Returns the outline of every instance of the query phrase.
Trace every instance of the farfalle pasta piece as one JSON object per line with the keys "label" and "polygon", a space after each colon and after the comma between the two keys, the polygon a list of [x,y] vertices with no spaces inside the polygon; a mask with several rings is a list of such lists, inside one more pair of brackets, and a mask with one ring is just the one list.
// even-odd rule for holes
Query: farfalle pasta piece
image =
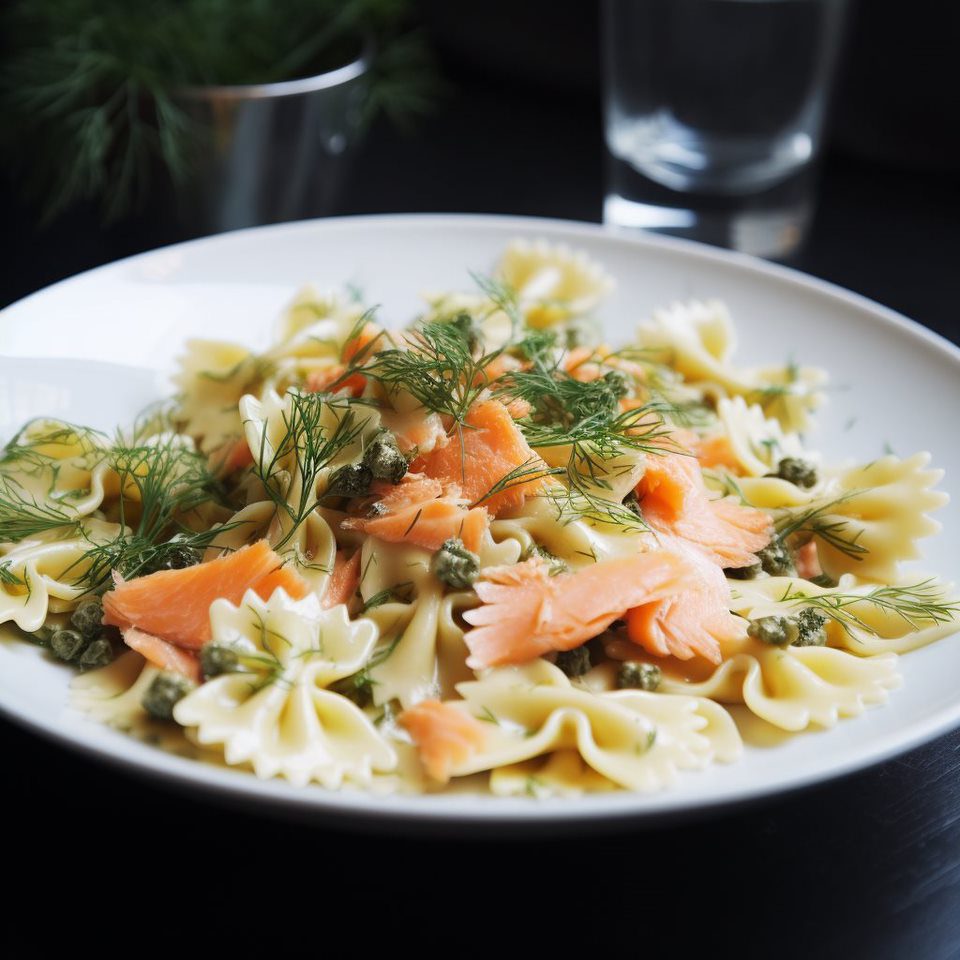
{"label": "farfalle pasta piece", "polygon": [[[519,556],[529,557],[540,546],[569,566],[634,555],[638,550],[637,529],[593,520],[575,515],[561,499],[540,497],[529,499],[513,518],[494,520],[491,525],[492,539],[502,546],[511,541],[519,546]],[[492,559],[489,565],[497,565]]]}
{"label": "farfalle pasta piece", "polygon": [[784,730],[801,731],[813,725],[831,727],[842,717],[859,716],[867,706],[886,702],[888,692],[901,684],[896,655],[888,654],[866,658],[854,657],[845,650],[815,646],[782,648],[747,639],[739,652],[727,659],[702,680],[681,679],[676,672],[666,670],[660,688],[663,692],[708,698],[723,703],[742,703],[757,716]]}
{"label": "farfalle pasta piece", "polygon": [[175,721],[188,729],[191,739],[205,747],[220,747],[228,765],[250,764],[259,777],[282,776],[300,785],[314,780],[331,789],[348,781],[367,785],[376,771],[390,772],[396,764],[395,752],[360,708],[328,687],[361,669],[376,642],[376,629],[366,621],[350,622],[343,605],[324,610],[314,597],[294,602],[279,591],[266,601],[249,591],[240,607],[218,600],[211,607],[212,642],[237,650],[243,664],[259,664],[261,668],[216,676],[179,701],[174,709]]}
{"label": "farfalle pasta piece", "polygon": [[[62,515],[65,524],[94,513],[119,492],[119,480],[111,464],[111,445],[106,435],[59,420],[40,419],[29,422],[6,446],[0,465],[0,495],[7,499],[32,505],[52,515]],[[3,523],[0,527],[0,543],[7,539],[10,531],[9,525]]]}
{"label": "farfalle pasta piece", "polygon": [[667,696],[630,690],[596,694],[573,686],[559,670],[543,660],[520,667],[495,669],[478,680],[457,685],[463,701],[448,701],[449,705],[465,711],[487,724],[486,745],[450,769],[451,776],[461,776],[520,763],[561,750],[575,749],[591,769],[621,787],[649,793],[674,783],[680,770],[703,769],[716,760],[730,763],[741,753],[742,745],[733,721],[724,710],[711,702],[687,696]]}
{"label": "farfalle pasta piece", "polygon": [[668,362],[691,384],[695,384],[716,397],[742,396],[748,404],[759,404],[767,416],[774,417],[786,431],[803,433],[810,425],[809,413],[821,405],[823,397],[819,389],[825,378],[820,370],[791,365],[750,370],[733,366],[731,358],[735,347],[734,329],[728,310],[720,301],[676,302],[654,312],[651,319],[641,324],[638,333],[638,341],[642,347],[662,352]]}
{"label": "farfalle pasta piece", "polygon": [[148,725],[148,717],[142,705],[142,698],[161,671],[132,650],[128,650],[106,667],[76,676],[72,681],[70,700],[71,706],[97,720],[121,730],[131,730]]}
{"label": "farfalle pasta piece", "polygon": [[941,526],[927,514],[945,505],[948,495],[934,489],[944,475],[942,470],[928,469],[929,453],[918,453],[906,459],[888,455],[865,465],[858,465],[834,474],[825,485],[799,505],[777,515],[777,526],[782,535],[791,533],[815,540],[821,566],[826,573],[834,577],[852,572],[860,578],[883,582],[896,582],[900,562],[919,558],[916,540],[935,534]]}
{"label": "farfalle pasta piece", "polygon": [[419,549],[385,544],[367,539],[361,553],[360,567],[362,572],[359,589],[362,602],[362,617],[377,625],[380,641],[364,670],[369,678],[374,702],[379,705],[396,699],[406,708],[421,700],[452,695],[456,684],[474,675],[465,665],[466,651],[460,619],[461,612],[477,602],[471,591],[446,592],[430,571],[430,553]]}
{"label": "farfalle pasta piece", "polygon": [[96,545],[113,542],[123,530],[119,525],[92,518],[82,521],[81,530],[67,539],[56,539],[56,534],[48,534],[0,549],[0,623],[12,622],[25,632],[34,632],[42,626],[49,614],[65,612],[72,609],[88,589],[84,577],[93,562],[90,552]]}
{"label": "farfalle pasta piece", "polygon": [[728,398],[722,396],[717,402],[717,416],[731,454],[738,468],[737,472],[748,477],[761,477],[776,470],[778,462],[785,457],[813,459],[809,453],[805,453],[796,434],[784,431],[778,420],[767,417],[758,403],[748,404],[741,395]]}
{"label": "farfalle pasta piece", "polygon": [[509,244],[494,271],[494,275],[516,293],[520,308],[531,327],[542,328],[591,312],[614,287],[613,280],[600,265],[591,260],[586,254],[574,251],[564,245],[556,245],[541,241],[529,242],[518,240]]}
{"label": "farfalle pasta piece", "polygon": [[561,749],[542,757],[496,768],[490,772],[489,787],[492,794],[503,797],[515,797],[522,796],[540,799],[554,796],[575,798],[587,793],[618,791],[618,785],[586,764],[578,751]]}
{"label": "farfalle pasta piece", "polygon": [[265,372],[265,365],[251,350],[233,343],[203,340],[187,341],[185,354],[180,360],[180,368],[174,380],[180,392],[176,416],[184,432],[195,439],[202,451],[209,454],[220,449],[243,433],[238,405],[241,397],[258,388]]}
{"label": "farfalle pasta piece", "polygon": [[319,291],[310,284],[299,290],[282,314],[276,329],[278,345],[274,348],[274,352],[292,341],[310,342],[313,353],[325,352],[332,356],[337,356],[346,340],[364,312],[363,304],[355,299],[348,299],[336,291]]}

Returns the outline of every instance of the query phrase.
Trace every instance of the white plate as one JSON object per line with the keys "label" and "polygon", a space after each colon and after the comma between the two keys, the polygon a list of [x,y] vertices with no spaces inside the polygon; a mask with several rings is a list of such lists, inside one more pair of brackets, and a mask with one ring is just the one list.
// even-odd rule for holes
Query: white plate
{"label": "white plate", "polygon": [[[720,297],[729,304],[740,334],[739,356],[747,363],[787,359],[828,367],[834,380],[831,401],[811,442],[830,459],[873,458],[889,443],[900,454],[928,448],[947,473],[947,490],[960,474],[960,448],[953,441],[960,404],[960,350],[927,331],[866,299],[777,266],[683,241],[613,235],[596,226],[535,219],[457,216],[387,216],[318,221],[242,231],[167,248],[102,267],[30,296],[0,313],[0,437],[5,437],[28,416],[50,414],[109,428],[161,394],[174,358],[187,336],[224,337],[262,345],[278,312],[299,286],[310,280],[322,288],[355,282],[394,324],[416,312],[420,291],[469,288],[468,270],[487,270],[508,239],[542,237],[576,246],[602,262],[618,280],[618,289],[603,311],[609,336],[621,342],[654,306],[683,297]],[[272,803],[309,815],[347,814],[389,821],[403,819],[439,826],[466,820],[534,825],[572,818],[665,817],[752,799],[845,774],[912,747],[960,724],[960,639],[953,637],[902,658],[905,685],[886,704],[826,731],[801,734],[770,745],[749,745],[740,763],[682,775],[677,786],[655,795],[616,794],[549,802],[472,796],[384,797],[258,780],[250,773],[210,766],[161,752],[77,715],[66,707],[69,670],[46,661],[39,650],[17,640],[0,642],[0,708],[11,717],[70,745],[194,788],[213,790],[251,804]],[[956,503],[940,512],[944,533],[925,543],[927,569],[957,580],[959,520]]]}

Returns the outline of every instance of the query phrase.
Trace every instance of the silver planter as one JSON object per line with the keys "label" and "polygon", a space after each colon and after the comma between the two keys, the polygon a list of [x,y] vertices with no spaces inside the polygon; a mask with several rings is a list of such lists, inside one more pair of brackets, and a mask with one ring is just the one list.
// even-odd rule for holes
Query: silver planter
{"label": "silver planter", "polygon": [[189,181],[177,188],[180,223],[193,233],[210,233],[267,223],[331,214],[344,172],[346,156],[360,135],[371,53],[367,50],[353,62],[334,70],[308,78],[261,85],[191,87],[181,98],[204,140]]}

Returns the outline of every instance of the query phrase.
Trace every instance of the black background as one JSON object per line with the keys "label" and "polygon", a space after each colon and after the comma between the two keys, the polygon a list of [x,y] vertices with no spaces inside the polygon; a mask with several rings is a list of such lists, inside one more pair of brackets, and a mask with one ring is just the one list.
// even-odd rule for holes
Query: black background
{"label": "black background", "polygon": [[[445,949],[470,955],[529,950],[557,937],[572,949],[608,950],[614,943],[638,956],[701,949],[761,957],[942,958],[960,956],[960,734],[955,733],[891,762],[825,786],[705,820],[649,830],[627,825],[598,837],[569,828],[551,838],[499,840],[478,827],[470,836],[429,840],[414,835],[368,836],[343,826],[313,827],[251,812],[228,811],[201,797],[186,797],[75,755],[0,721],[5,866],[31,901],[78,909],[94,896],[100,916],[136,910],[165,936],[197,926],[212,932],[246,923],[284,948],[326,952],[329,936],[345,936],[350,952]],[[602,149],[595,12],[590,2],[447,4],[437,0],[421,6],[451,89],[440,109],[409,136],[378,124],[359,154],[336,213],[440,211],[508,213],[599,220],[602,200]],[[823,167],[818,208],[808,244],[792,265],[871,297],[958,341],[956,267],[960,248],[958,17],[955,5],[919,0],[908,5],[877,0],[856,9]],[[6,303],[66,275],[173,239],[140,220],[102,231],[89,211],[80,210],[39,231],[34,213],[8,183],[0,200],[8,248],[0,295]],[[112,898],[82,881],[97,866],[113,877]],[[47,931],[7,922],[0,939],[27,932],[36,944]],[[69,876],[70,897],[50,888],[51,876]],[[910,395],[891,370],[892,389]]]}

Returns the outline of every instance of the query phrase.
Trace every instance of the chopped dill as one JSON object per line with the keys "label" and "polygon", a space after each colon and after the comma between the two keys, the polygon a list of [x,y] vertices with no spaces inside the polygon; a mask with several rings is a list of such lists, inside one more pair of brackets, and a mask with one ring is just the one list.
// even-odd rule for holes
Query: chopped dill
{"label": "chopped dill", "polygon": [[372,678],[370,671],[377,667],[392,655],[403,636],[403,632],[399,630],[386,645],[376,650],[361,670],[354,674],[332,684],[330,689],[350,699],[362,707],[373,703],[373,687],[377,685],[377,681]]}
{"label": "chopped dill", "polygon": [[368,599],[363,605],[361,613],[366,613],[370,610],[390,602],[398,602],[409,603],[411,599],[412,581],[406,581],[380,591]]}
{"label": "chopped dill", "polygon": [[949,601],[944,598],[942,586],[933,578],[910,585],[902,586],[878,586],[863,594],[837,592],[817,596],[809,595],[789,584],[778,601],[799,606],[816,608],[840,625],[849,634],[856,628],[875,635],[875,631],[849,608],[856,604],[868,604],[883,612],[896,616],[913,630],[954,621],[960,614],[960,601]]}
{"label": "chopped dill", "polygon": [[18,587],[26,586],[25,580],[13,572],[10,561],[0,563],[0,585]]}
{"label": "chopped dill", "polygon": [[549,476],[565,476],[567,472],[565,467],[549,467],[538,457],[534,456],[511,470],[497,481],[488,491],[470,505],[472,507],[478,506],[497,495],[518,486],[524,485]]}
{"label": "chopped dill", "polygon": [[422,516],[423,511],[422,508],[419,508],[410,524],[406,530],[404,534],[404,539],[408,536],[418,523]]}
{"label": "chopped dill", "polygon": [[858,542],[863,530],[858,530],[852,536],[848,531],[850,524],[848,519],[832,517],[830,512],[838,505],[860,496],[863,491],[851,490],[829,502],[800,509],[792,508],[784,509],[774,523],[778,539],[782,541],[795,534],[804,534],[818,538],[851,559],[859,561],[870,550]]}
{"label": "chopped dill", "polygon": [[494,724],[498,726],[500,725],[500,721],[492,711],[484,705],[478,718],[480,720]]}

